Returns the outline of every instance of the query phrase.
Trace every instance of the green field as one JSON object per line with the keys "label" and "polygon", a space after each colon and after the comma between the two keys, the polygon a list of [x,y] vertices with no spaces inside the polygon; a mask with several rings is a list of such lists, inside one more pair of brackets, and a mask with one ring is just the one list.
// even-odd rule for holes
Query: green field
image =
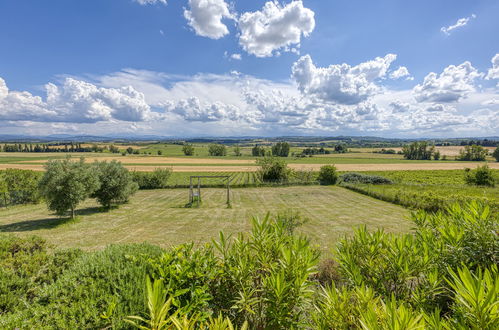
{"label": "green field", "polygon": [[76,247],[87,249],[100,249],[111,243],[150,242],[164,247],[192,241],[202,243],[216,237],[221,229],[227,233],[235,233],[249,229],[251,216],[264,216],[266,212],[277,213],[287,211],[296,211],[309,220],[300,230],[307,234],[324,250],[330,250],[341,236],[352,233],[352,227],[365,224],[371,229],[382,227],[392,232],[405,232],[411,229],[411,222],[407,219],[409,212],[401,207],[384,202],[338,187],[310,186],[297,187],[232,189],[232,209],[225,208],[225,189],[203,189],[203,205],[199,208],[185,208],[188,196],[187,189],[139,191],[132,199],[130,203],[105,213],[100,212],[93,200],[86,202],[80,209],[80,218],[75,222],[67,222],[48,212],[44,204],[12,207],[0,210],[0,232],[21,235],[37,235],[45,238],[59,248]]}

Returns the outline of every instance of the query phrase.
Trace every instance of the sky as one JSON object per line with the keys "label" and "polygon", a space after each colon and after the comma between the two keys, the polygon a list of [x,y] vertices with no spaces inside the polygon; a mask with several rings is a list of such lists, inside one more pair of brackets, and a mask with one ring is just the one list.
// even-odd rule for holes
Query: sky
{"label": "sky", "polygon": [[307,136],[460,137],[499,136],[499,2],[495,0],[422,0],[418,1],[386,0],[289,0],[285,1],[167,0],[0,0],[0,134],[39,135],[57,134],[119,136],[126,135],[158,135],[167,137],[248,136]]}

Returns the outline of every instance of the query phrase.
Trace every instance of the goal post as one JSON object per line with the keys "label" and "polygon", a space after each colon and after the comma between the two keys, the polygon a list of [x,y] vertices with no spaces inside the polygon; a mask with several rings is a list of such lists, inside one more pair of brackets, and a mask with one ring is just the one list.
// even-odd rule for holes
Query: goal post
{"label": "goal post", "polygon": [[[189,193],[189,203],[192,205],[195,201],[199,207],[201,200],[201,179],[206,178],[218,178],[223,179],[227,194],[227,199],[226,201],[227,205],[230,205],[230,180],[231,176],[227,175],[222,175],[210,176],[207,175],[203,176],[190,176]],[[195,189],[194,182],[197,178],[197,185]]]}

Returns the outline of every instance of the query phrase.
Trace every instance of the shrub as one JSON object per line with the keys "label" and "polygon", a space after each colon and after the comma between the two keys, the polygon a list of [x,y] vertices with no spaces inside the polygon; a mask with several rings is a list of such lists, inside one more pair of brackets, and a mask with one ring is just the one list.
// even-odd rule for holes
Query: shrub
{"label": "shrub", "polygon": [[40,190],[43,197],[44,197],[49,209],[54,211],[61,216],[68,210],[70,210],[70,215],[73,219],[75,215],[75,210],[77,206],[96,191],[99,187],[99,181],[97,176],[93,172],[91,167],[85,163],[84,157],[78,162],[74,162],[69,159],[61,160],[50,160],[45,167],[46,171],[39,184]]}
{"label": "shrub", "polygon": [[290,149],[290,147],[289,143],[285,142],[279,142],[272,146],[272,154],[273,156],[282,157],[288,157]]}
{"label": "shrub", "polygon": [[392,180],[389,179],[381,176],[375,175],[369,175],[358,173],[353,172],[349,172],[349,173],[342,174],[340,177],[341,182],[352,183],[376,184],[393,184]]}
{"label": "shrub", "polygon": [[274,157],[265,157],[265,158],[257,160],[257,165],[261,167],[258,172],[258,177],[259,175],[261,181],[265,182],[282,183],[288,182],[290,178],[291,172],[284,160]]}
{"label": "shrub", "polygon": [[138,184],[139,189],[163,189],[168,187],[168,181],[171,175],[171,170],[162,168],[157,168],[152,172],[132,172],[132,176],[134,181]]}
{"label": "shrub", "polygon": [[189,156],[195,155],[194,154],[194,149],[193,145],[189,144],[184,144],[182,148],[184,155]]}
{"label": "shrub", "polygon": [[209,155],[212,156],[226,156],[227,150],[226,151],[226,146],[221,144],[211,144],[208,149]]}
{"label": "shrub", "polygon": [[461,150],[459,156],[455,159],[462,161],[485,161],[488,153],[487,149],[486,149],[481,146],[477,145],[472,145],[470,146],[464,146],[464,150]]}
{"label": "shrub", "polygon": [[465,181],[468,185],[487,186],[491,187],[495,186],[495,179],[492,170],[486,165],[478,166],[475,170],[465,169]]}
{"label": "shrub", "polygon": [[492,154],[492,157],[494,157],[498,163],[499,161],[499,147],[497,147]]}
{"label": "shrub", "polygon": [[38,203],[40,200],[40,195],[38,187],[42,173],[29,170],[11,169],[0,171],[0,205],[26,204],[31,203]]}
{"label": "shrub", "polygon": [[235,146],[233,151],[235,156],[238,156],[236,157],[242,156],[242,154],[239,146]]}
{"label": "shrub", "polygon": [[318,181],[323,185],[335,185],[338,179],[338,175],[336,171],[336,167],[333,165],[325,165],[320,168],[319,176],[318,177]]}
{"label": "shrub", "polygon": [[126,168],[119,162],[115,161],[108,162],[102,161],[104,162],[97,162],[94,164],[98,177],[101,186],[93,193],[93,197],[95,197],[99,203],[105,207],[109,208],[112,203],[123,203],[127,202],[130,196],[138,190],[138,184],[134,182],[132,176]]}
{"label": "shrub", "polygon": [[148,264],[147,259],[156,257],[163,251],[159,248],[145,244],[138,245],[113,245],[101,251],[83,254],[72,262],[63,273],[58,276],[57,280],[46,288],[41,288],[41,292],[32,304],[25,305],[7,318],[5,328],[15,328],[8,325],[22,328],[41,328],[80,329],[127,328],[124,318],[129,315],[140,315],[146,311],[144,298],[145,294],[145,279],[148,272]]}

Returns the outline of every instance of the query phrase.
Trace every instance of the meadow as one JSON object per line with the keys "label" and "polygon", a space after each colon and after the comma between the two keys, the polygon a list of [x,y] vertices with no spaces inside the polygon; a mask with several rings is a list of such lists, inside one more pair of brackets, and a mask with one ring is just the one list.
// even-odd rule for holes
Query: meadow
{"label": "meadow", "polygon": [[203,204],[198,208],[186,208],[188,197],[188,189],[138,191],[129,203],[104,213],[99,211],[98,205],[92,200],[87,201],[78,212],[79,218],[74,222],[56,216],[47,210],[44,204],[11,207],[0,209],[0,232],[26,236],[35,235],[43,237],[59,248],[77,247],[87,249],[101,249],[112,243],[132,243],[147,242],[165,247],[188,242],[205,243],[218,236],[220,230],[229,234],[248,230],[253,216],[263,217],[268,212],[275,214],[286,212],[297,212],[309,220],[301,229],[325,250],[330,250],[340,237],[353,233],[351,228],[365,223],[370,229],[382,227],[391,232],[406,232],[410,230],[410,224],[407,218],[409,213],[403,208],[349,191],[340,187],[307,186],[301,187],[257,188],[232,189],[231,194],[232,209],[225,206],[225,189],[202,189]]}

